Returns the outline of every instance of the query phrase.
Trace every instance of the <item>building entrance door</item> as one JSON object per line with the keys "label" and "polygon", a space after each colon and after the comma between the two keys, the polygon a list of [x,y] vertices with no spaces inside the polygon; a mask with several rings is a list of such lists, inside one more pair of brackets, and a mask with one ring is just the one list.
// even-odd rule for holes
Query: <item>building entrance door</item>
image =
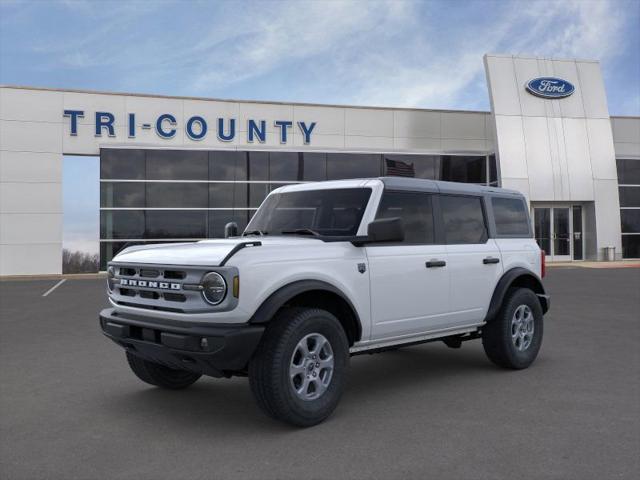
{"label": "building entrance door", "polygon": [[561,206],[534,206],[533,211],[535,238],[541,249],[545,250],[547,261],[567,261],[583,259],[583,234],[582,207],[578,205]]}

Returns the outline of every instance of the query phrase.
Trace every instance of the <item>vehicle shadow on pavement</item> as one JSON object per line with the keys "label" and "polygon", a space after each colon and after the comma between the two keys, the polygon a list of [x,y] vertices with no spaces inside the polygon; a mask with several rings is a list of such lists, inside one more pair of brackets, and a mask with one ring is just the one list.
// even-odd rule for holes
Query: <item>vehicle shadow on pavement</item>
{"label": "vehicle shadow on pavement", "polygon": [[[160,422],[168,428],[194,432],[199,436],[205,431],[209,435],[231,434],[235,436],[258,431],[284,432],[297,429],[267,418],[258,408],[252,396],[247,378],[215,379],[204,377],[186,390],[173,391],[127,382],[126,389],[111,392],[107,407],[115,418],[125,418],[130,422]],[[482,351],[449,350],[432,346],[417,346],[371,355],[352,357],[348,384],[340,406],[329,422],[341,422],[342,413],[357,408],[361,413],[370,398],[380,402],[395,396],[413,395],[417,390],[423,392],[429,389],[440,389],[451,382],[464,382],[469,378],[501,371],[489,363]]]}

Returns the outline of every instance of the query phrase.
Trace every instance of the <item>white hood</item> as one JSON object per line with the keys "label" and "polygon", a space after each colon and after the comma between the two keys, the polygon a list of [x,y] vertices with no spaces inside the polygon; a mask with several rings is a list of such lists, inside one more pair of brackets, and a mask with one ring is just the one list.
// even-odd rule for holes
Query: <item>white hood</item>
{"label": "white hood", "polygon": [[133,246],[124,250],[113,258],[114,262],[172,265],[214,266],[219,264],[238,243],[259,241],[266,246],[290,246],[313,242],[321,242],[320,240],[304,237],[284,236],[266,237],[248,236],[239,238],[212,240],[207,240],[191,243],[179,243],[144,245]]}

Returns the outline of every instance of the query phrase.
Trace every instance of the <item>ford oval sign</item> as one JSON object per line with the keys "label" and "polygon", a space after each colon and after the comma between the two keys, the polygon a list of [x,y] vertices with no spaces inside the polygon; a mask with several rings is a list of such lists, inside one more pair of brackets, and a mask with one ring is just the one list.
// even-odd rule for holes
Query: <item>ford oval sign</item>
{"label": "ford oval sign", "polygon": [[560,78],[550,77],[540,77],[530,80],[526,85],[526,89],[532,94],[544,98],[555,99],[567,97],[571,95],[575,91],[575,87],[569,82]]}

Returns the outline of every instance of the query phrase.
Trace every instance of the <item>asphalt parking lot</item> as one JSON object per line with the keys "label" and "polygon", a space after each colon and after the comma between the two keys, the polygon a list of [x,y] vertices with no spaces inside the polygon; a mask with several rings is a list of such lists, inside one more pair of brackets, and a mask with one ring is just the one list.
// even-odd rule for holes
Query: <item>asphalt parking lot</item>
{"label": "asphalt parking lot", "polygon": [[285,426],[264,417],[254,403],[245,378],[222,380],[203,378],[187,391],[173,392],[152,388],[138,381],[128,369],[122,350],[100,335],[96,312],[106,304],[102,280],[69,280],[44,297],[57,280],[0,282],[0,477],[4,479],[302,479],[423,479],[427,478],[478,479],[569,479],[640,478],[640,269],[553,268],[545,281],[552,296],[552,311],[546,316],[544,344],[537,361],[529,370],[516,372],[497,369],[486,359],[479,341],[466,343],[460,350],[449,349],[439,342],[386,353],[353,357],[348,390],[334,415],[325,423],[305,431]]}

